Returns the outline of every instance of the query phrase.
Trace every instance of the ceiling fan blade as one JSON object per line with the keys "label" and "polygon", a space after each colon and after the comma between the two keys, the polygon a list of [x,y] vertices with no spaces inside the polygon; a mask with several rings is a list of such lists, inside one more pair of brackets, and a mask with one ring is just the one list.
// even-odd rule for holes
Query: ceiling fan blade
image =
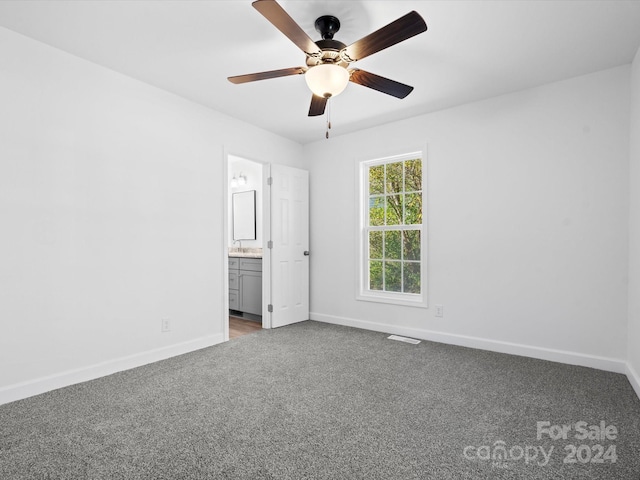
{"label": "ceiling fan blade", "polygon": [[364,86],[401,99],[406,97],[412,91],[414,87],[383,77],[358,69],[351,70],[350,81],[357,84]]}
{"label": "ceiling fan blade", "polygon": [[341,51],[341,55],[346,61],[353,62],[359,60],[403,41],[427,30],[427,25],[421,16],[417,12],[413,11],[350,45]]}
{"label": "ceiling fan blade", "polygon": [[255,0],[252,4],[255,9],[259,12],[271,23],[286,36],[305,53],[308,57],[322,57],[322,51],[316,44],[304,31],[286,12],[275,0]]}
{"label": "ceiling fan blade", "polygon": [[238,84],[261,80],[293,75],[305,74],[305,69],[302,67],[295,67],[270,71],[255,73],[228,77],[228,79],[231,83]]}
{"label": "ceiling fan blade", "polygon": [[315,95],[313,95],[312,98],[308,116],[319,116],[324,114],[326,105],[328,100],[327,98]]}

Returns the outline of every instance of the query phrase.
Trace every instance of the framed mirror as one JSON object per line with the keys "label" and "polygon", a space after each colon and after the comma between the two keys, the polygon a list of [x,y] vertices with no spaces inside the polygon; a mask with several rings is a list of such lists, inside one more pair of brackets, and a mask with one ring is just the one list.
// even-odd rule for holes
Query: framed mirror
{"label": "framed mirror", "polygon": [[233,193],[232,200],[233,240],[256,240],[256,190],[251,190],[243,192]]}

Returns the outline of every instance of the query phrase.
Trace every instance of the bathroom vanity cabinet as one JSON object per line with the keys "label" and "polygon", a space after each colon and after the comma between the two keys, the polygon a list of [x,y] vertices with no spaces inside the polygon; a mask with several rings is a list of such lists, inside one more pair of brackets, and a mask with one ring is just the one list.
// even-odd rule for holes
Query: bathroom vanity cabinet
{"label": "bathroom vanity cabinet", "polygon": [[238,311],[255,315],[262,315],[262,258],[229,257],[229,309]]}

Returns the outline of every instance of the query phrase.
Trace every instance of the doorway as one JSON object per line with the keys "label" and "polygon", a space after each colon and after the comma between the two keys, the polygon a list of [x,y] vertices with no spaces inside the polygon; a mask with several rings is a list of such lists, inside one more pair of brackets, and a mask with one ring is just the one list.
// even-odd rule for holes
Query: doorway
{"label": "doorway", "polygon": [[[229,340],[229,312],[245,320],[258,322],[261,329],[283,326],[309,319],[309,171],[283,165],[258,162],[227,153],[225,183],[223,189],[225,193],[224,256],[224,292],[223,331],[225,340]],[[246,222],[246,216],[254,218],[255,228],[252,222]],[[242,205],[245,212],[235,211]],[[238,221],[243,224],[237,228]]]}
{"label": "doorway", "polygon": [[268,281],[263,264],[263,254],[265,245],[264,220],[264,165],[238,156],[227,155],[227,213],[226,217],[227,231],[226,245],[228,260],[228,307],[227,324],[225,328],[225,338],[234,338],[267,327],[265,323],[263,295],[263,284]]}

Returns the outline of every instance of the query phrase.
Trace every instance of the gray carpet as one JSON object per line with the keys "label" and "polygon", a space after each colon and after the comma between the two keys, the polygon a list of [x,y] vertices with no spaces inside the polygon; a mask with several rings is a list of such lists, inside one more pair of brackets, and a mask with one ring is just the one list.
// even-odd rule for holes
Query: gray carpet
{"label": "gray carpet", "polygon": [[[293,326],[260,331],[226,343],[136,369],[0,406],[0,479],[379,479],[640,479],[640,403],[624,375],[429,342],[413,345],[387,340],[384,334],[306,321]],[[602,421],[618,430],[609,429],[609,438],[577,440],[575,423],[583,421],[595,427]],[[571,426],[566,439],[536,438],[538,421]],[[570,445],[577,447],[573,457]]]}

